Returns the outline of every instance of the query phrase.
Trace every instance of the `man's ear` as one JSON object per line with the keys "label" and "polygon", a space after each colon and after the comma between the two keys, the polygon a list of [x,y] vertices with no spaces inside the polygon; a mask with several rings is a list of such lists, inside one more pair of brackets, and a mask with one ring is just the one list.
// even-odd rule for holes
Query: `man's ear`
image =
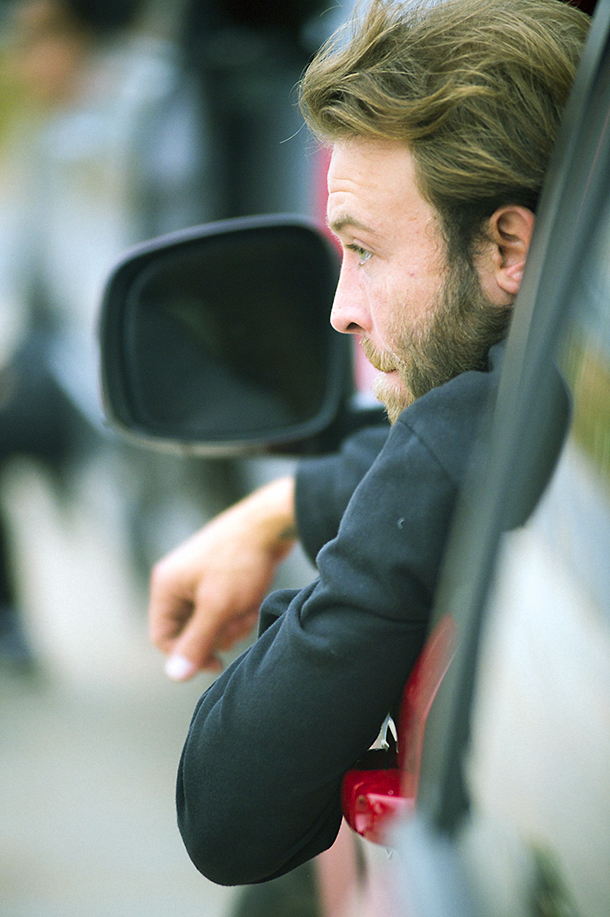
{"label": "man's ear", "polygon": [[535,221],[535,217],[532,211],[522,206],[508,205],[497,209],[489,220],[488,236],[493,245],[492,257],[494,281],[501,296],[500,290],[514,299],[519,290],[529,249]]}

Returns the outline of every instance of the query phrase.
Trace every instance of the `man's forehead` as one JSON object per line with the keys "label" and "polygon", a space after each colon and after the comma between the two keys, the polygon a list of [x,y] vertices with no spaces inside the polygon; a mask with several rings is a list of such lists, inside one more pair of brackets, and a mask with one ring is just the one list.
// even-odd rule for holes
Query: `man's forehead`
{"label": "man's forehead", "polygon": [[381,140],[366,138],[354,138],[335,143],[332,148],[327,178],[329,195],[335,192],[377,193],[386,191],[397,182],[402,188],[415,187],[415,165],[410,151],[406,144],[392,140]]}
{"label": "man's forehead", "polygon": [[416,179],[415,164],[410,149],[401,141],[355,138],[338,142],[333,146],[328,175],[328,193],[327,218],[330,229],[338,235],[344,232],[366,233],[367,238],[394,235],[409,222],[415,221],[422,225],[435,216],[432,206],[421,196]]}
{"label": "man's forehead", "polygon": [[380,162],[399,161],[406,164],[407,168],[411,165],[412,155],[410,148],[405,142],[393,139],[362,136],[357,136],[338,140],[331,145],[330,172],[342,169],[348,163],[351,167],[356,161],[363,166],[373,167]]}

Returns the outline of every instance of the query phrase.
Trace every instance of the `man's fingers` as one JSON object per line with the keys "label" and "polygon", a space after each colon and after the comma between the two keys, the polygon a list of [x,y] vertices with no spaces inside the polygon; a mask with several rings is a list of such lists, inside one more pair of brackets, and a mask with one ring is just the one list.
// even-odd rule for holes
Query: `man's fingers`
{"label": "man's fingers", "polygon": [[173,605],[152,608],[149,617],[149,638],[152,644],[164,653],[170,652],[174,644],[183,632],[185,626],[193,611],[193,605],[189,602],[177,602]]}
{"label": "man's fingers", "polygon": [[189,679],[202,669],[217,669],[221,666],[214,655],[215,641],[215,628],[211,622],[193,619],[182,635],[173,644],[165,668],[166,674],[174,681],[185,681]]}
{"label": "man's fingers", "polygon": [[199,670],[196,665],[182,655],[176,654],[171,654],[167,660],[165,666],[165,674],[172,680],[178,682],[183,682],[188,680],[194,676]]}
{"label": "man's fingers", "polygon": [[182,636],[174,643],[165,667],[166,675],[174,681],[187,681],[201,670],[218,671],[222,670],[222,663],[216,653],[229,650],[236,643],[248,636],[258,621],[258,610],[252,610],[244,614],[237,615],[227,622],[222,617],[214,623],[209,617],[201,616],[202,621],[194,617]]}
{"label": "man's fingers", "polygon": [[275,569],[294,543],[294,480],[288,476],[265,486],[223,513],[156,564],[152,571],[149,613],[151,640],[168,658],[166,671],[171,679],[185,681],[202,669],[217,669],[221,667],[217,653],[231,647],[251,630],[256,621],[256,613],[272,580]]}
{"label": "man's fingers", "polygon": [[165,653],[170,652],[175,642],[180,636],[192,615],[194,610],[194,604],[187,584],[183,583],[184,578],[179,572],[174,571],[168,559],[156,564],[151,573],[149,607],[149,637],[153,645]]}

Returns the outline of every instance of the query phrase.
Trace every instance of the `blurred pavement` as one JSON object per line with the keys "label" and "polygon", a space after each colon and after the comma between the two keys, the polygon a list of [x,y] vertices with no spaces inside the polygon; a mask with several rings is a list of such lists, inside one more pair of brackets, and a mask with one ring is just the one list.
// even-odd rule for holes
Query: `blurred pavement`
{"label": "blurred pavement", "polygon": [[175,823],[174,784],[180,750],[196,700],[208,682],[203,675],[195,685],[173,685],[162,673],[162,658],[147,644],[144,594],[131,581],[125,552],[111,523],[112,492],[97,475],[90,497],[99,506],[60,507],[37,469],[25,467],[10,478],[2,490],[13,517],[26,625],[42,665],[40,673],[31,680],[0,674],[0,917],[228,917],[236,891],[213,886],[195,871],[184,849]]}
{"label": "blurred pavement", "polygon": [[166,917],[225,917],[234,892],[209,884],[191,865],[176,829],[173,796],[176,764],[192,706],[184,691],[169,686],[165,693],[152,683],[150,695],[132,693],[128,686],[96,691],[81,691],[41,680],[29,687],[4,679],[0,683],[2,693],[0,739],[1,822],[0,827],[0,914],[4,917]]}

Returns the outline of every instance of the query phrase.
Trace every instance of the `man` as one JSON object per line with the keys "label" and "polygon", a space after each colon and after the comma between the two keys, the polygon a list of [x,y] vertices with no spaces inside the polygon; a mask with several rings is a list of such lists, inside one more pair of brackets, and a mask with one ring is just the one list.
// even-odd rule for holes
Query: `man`
{"label": "man", "polygon": [[256,882],[282,874],[330,846],[341,822],[339,791],[342,775],[373,742],[388,712],[394,709],[424,639],[456,495],[467,471],[470,446],[497,385],[502,344],[527,257],[538,195],[587,29],[588,18],[557,0],[463,0],[403,4],[375,0],[366,14],[318,55],[302,81],[302,106],[309,125],[333,148],[328,180],[328,220],[345,253],[331,320],[338,331],[360,335],[366,355],[379,371],[376,390],[393,424],[389,434],[368,430],[347,442],[341,455],[303,464],[296,478],[275,481],[229,510],[159,565],[152,576],[151,615],[152,638],[169,657],[168,674],[179,680],[219,663],[215,654],[250,627],[276,567],[298,535],[317,564],[319,578],[304,590],[275,592],[262,604],[259,639],[213,685],[198,704],[183,754],[178,781],[179,820],[185,843],[197,867],[215,881],[231,885]]}

